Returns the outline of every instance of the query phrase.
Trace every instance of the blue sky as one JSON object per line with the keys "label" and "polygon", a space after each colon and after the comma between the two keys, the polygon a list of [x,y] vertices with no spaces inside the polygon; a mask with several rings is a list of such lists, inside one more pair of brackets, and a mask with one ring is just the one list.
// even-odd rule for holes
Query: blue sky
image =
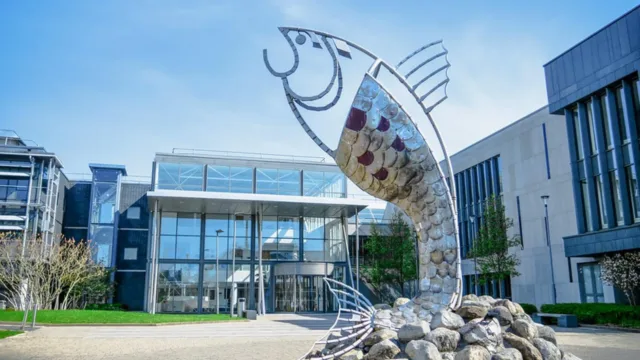
{"label": "blue sky", "polygon": [[[279,80],[270,75],[263,66],[262,49],[267,48],[278,71],[289,68],[292,54],[276,28],[283,25],[300,26],[329,32],[356,42],[394,64],[418,46],[436,39],[444,38],[452,65],[449,99],[433,113],[451,152],[455,152],[546,104],[543,64],[635,6],[637,0],[595,1],[295,1],[291,0],[239,1],[111,1],[0,1],[0,128],[9,128],[58,154],[69,173],[88,172],[88,162],[126,164],[130,174],[149,175],[154,152],[169,152],[175,147],[318,156],[325,155],[303,133],[287,106]],[[296,83],[307,93],[319,92],[330,79],[330,68],[322,52],[306,62],[313,65],[300,73]],[[329,117],[310,116],[310,123],[331,147],[336,145],[347,108],[341,107]],[[363,73],[350,67],[344,74],[348,87],[355,89]],[[367,65],[354,58],[353,67]]]}

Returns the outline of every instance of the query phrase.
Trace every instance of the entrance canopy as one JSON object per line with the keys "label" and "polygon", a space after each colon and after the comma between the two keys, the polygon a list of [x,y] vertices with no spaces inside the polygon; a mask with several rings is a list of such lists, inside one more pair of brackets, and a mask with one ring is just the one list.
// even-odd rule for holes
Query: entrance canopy
{"label": "entrance canopy", "polygon": [[267,216],[275,215],[286,216],[331,217],[339,217],[344,216],[348,218],[367,207],[369,202],[362,200],[350,198],[339,198],[300,196],[239,193],[228,193],[178,190],[157,190],[147,192],[149,208],[153,209],[157,200],[159,210],[173,212],[182,212],[255,214],[262,208],[263,214]]}

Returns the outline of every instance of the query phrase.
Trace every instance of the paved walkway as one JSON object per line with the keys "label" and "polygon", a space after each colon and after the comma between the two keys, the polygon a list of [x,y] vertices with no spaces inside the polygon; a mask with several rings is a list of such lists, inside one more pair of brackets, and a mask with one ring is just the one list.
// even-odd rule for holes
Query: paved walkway
{"label": "paved walkway", "polygon": [[[21,336],[0,341],[0,360],[80,360],[88,359],[111,360],[147,360],[168,359],[185,360],[202,359],[221,360],[238,359],[283,360],[296,359],[303,354],[322,336],[335,320],[335,315],[301,315],[283,314],[264,317],[257,321],[247,322],[146,327],[44,327]],[[618,360],[640,360],[640,334],[581,328],[568,330],[557,328],[557,335],[560,346],[585,360],[613,359]]]}

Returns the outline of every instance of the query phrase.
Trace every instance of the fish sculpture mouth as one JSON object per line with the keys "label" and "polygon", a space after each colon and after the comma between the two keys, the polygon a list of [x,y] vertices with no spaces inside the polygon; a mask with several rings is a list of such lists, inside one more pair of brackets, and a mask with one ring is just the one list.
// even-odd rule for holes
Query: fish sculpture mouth
{"label": "fish sculpture mouth", "polygon": [[[340,305],[337,319],[329,333],[315,344],[339,344],[337,351],[317,354],[307,353],[302,358],[329,359],[338,357],[359,344],[377,327],[398,328],[404,324],[424,320],[429,321],[434,314],[443,309],[456,309],[460,306],[462,289],[459,238],[457,228],[457,213],[455,205],[455,182],[448,183],[425,138],[410,115],[379,80],[380,70],[387,70],[413,96],[431,125],[444,155],[448,174],[453,174],[450,160],[431,111],[447,98],[448,72],[450,65],[447,58],[448,52],[441,41],[432,42],[421,47],[393,66],[357,44],[327,33],[308,29],[281,27],[280,30],[293,51],[294,63],[288,71],[278,72],[269,64],[267,49],[263,51],[264,62],[271,74],[281,79],[287,100],[293,113],[307,135],[324,151],[333,158],[343,173],[362,190],[375,197],[393,203],[410,218],[417,234],[419,294],[392,316],[378,312],[366,298],[354,288],[353,274],[349,263],[350,286],[332,279],[325,279],[326,284]],[[336,105],[343,92],[343,76],[338,56],[351,59],[352,49],[372,59],[372,64],[365,73],[351,104],[336,149],[331,149],[320,139],[303,118],[299,108],[312,111],[325,111]],[[320,49],[324,47],[332,58],[333,72],[328,86],[318,94],[311,96],[301,96],[291,89],[288,77],[297,71],[300,61],[297,45],[303,46],[309,38],[313,46]],[[308,104],[323,99],[337,83],[337,90],[333,98],[324,105]],[[338,326],[339,321],[349,321],[356,325]],[[408,79],[419,75],[419,79],[411,83]],[[343,313],[352,314],[352,318],[342,318]],[[347,333],[336,337],[336,330]],[[291,37],[291,33],[298,33],[294,41]],[[407,67],[405,75],[399,73]]]}

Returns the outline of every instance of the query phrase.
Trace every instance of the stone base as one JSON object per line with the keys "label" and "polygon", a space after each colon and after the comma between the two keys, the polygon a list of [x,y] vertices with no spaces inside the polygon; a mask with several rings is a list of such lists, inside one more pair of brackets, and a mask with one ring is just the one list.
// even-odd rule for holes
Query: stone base
{"label": "stone base", "polygon": [[[560,350],[557,346],[554,330],[550,327],[537,324],[527,315],[519,304],[510,301],[484,296],[466,295],[463,299],[461,307],[454,311],[447,309],[439,309],[435,312],[430,309],[426,309],[406,298],[398,298],[392,307],[384,304],[376,305],[375,331],[354,349],[337,359],[354,359],[377,360],[387,359],[468,360],[581,360],[573,354]],[[318,352],[325,356],[349,345],[334,345],[330,348],[326,348]]]}

